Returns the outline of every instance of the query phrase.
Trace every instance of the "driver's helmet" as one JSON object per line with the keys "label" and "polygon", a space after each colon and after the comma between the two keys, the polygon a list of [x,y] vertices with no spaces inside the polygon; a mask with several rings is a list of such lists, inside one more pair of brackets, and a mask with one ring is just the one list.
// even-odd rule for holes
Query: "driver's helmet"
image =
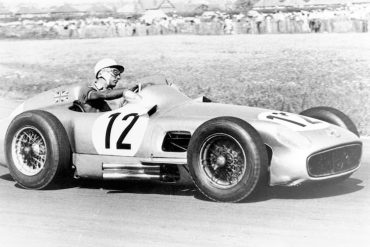
{"label": "driver's helmet", "polygon": [[94,68],[95,77],[98,78],[98,74],[102,69],[107,68],[114,68],[118,69],[121,73],[124,71],[124,67],[121,65],[120,65],[114,60],[110,58],[106,58],[99,60],[96,64]]}

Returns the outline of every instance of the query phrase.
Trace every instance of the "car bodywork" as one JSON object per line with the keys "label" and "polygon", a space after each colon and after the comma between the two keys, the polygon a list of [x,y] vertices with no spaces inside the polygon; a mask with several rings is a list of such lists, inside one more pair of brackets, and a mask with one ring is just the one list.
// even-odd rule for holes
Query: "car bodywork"
{"label": "car bodywork", "polygon": [[[43,93],[25,101],[7,118],[0,121],[0,163],[6,164],[4,151],[6,131],[13,118],[22,112],[39,108],[56,116],[66,130],[73,154],[73,163],[76,177],[112,179],[157,179],[165,181],[186,183],[190,181],[187,169],[187,146],[192,135],[197,128],[206,121],[221,116],[230,116],[239,118],[247,122],[255,128],[261,136],[269,155],[269,184],[293,186],[306,181],[326,180],[351,174],[359,168],[362,149],[362,143],[356,135],[346,129],[315,119],[291,113],[245,106],[209,102],[203,97],[192,99],[183,94],[174,86],[159,83],[143,88],[139,94],[143,99],[137,102],[129,102],[118,108],[108,112],[94,113],[77,112],[70,109],[73,101],[77,99],[81,86],[60,87]],[[174,176],[171,167],[176,167],[178,175]]]}

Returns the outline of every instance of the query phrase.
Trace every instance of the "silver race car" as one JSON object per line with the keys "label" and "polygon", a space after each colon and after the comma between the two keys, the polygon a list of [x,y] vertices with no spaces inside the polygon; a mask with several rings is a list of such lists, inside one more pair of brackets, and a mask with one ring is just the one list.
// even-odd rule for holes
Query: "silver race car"
{"label": "silver race car", "polygon": [[75,178],[154,180],[171,183],[182,183],[193,182],[204,195],[213,200],[227,202],[237,202],[249,196],[258,188],[277,185],[293,186],[307,181],[340,180],[348,177],[359,168],[362,151],[362,144],[355,126],[349,118],[338,110],[327,107],[315,107],[298,114],[252,107],[215,103],[204,97],[192,99],[180,92],[175,86],[156,81],[143,86],[138,93],[143,99],[135,102],[128,102],[110,112],[92,113],[85,113],[76,100],[81,86],[61,87],[45,92],[27,100],[14,111],[10,117],[0,122],[0,163],[6,164],[13,178],[20,186],[30,189],[43,189],[63,178],[63,174],[74,173]]}

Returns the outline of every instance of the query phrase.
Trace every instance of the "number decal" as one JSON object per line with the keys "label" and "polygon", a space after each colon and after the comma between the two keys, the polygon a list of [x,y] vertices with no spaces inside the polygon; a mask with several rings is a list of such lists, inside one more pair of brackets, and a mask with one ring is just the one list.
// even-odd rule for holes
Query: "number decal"
{"label": "number decal", "polygon": [[304,116],[290,113],[274,111],[270,112],[263,112],[258,115],[258,119],[263,120],[268,120],[285,126],[293,130],[297,131],[301,131],[321,129],[326,127],[328,125],[324,123],[324,122]]}
{"label": "number decal", "polygon": [[309,118],[305,116],[299,116],[302,118],[306,121],[311,124],[317,124],[321,122],[312,120]]}
{"label": "number decal", "polygon": [[277,119],[289,122],[290,123],[292,123],[302,127],[304,127],[307,125],[300,123],[299,123],[295,121],[284,118],[271,115],[266,116],[267,119],[269,119],[273,120],[274,118]]}
{"label": "number decal", "polygon": [[108,124],[105,138],[105,147],[106,149],[110,149],[110,137],[113,124],[115,120],[120,114],[121,113],[116,113],[109,116],[109,118],[111,118]]}
{"label": "number decal", "polygon": [[[134,117],[133,118],[132,120],[124,130],[117,141],[116,146],[117,149],[131,149],[131,144],[125,143],[123,143],[123,142],[125,138],[136,122],[140,116],[136,113],[131,113],[125,116],[124,116],[122,120],[125,121],[130,117]],[[105,147],[106,149],[110,149],[110,140],[113,123],[120,114],[121,113],[116,113],[109,116],[110,120],[107,127],[105,138]]]}
{"label": "number decal", "polygon": [[133,117],[132,121],[130,123],[125,129],[120,136],[116,144],[116,148],[119,149],[131,149],[131,144],[125,143],[123,143],[124,140],[127,135],[138,119],[139,117],[140,116],[136,113],[132,113],[125,116],[124,116],[122,120],[126,121],[129,117]]}
{"label": "number decal", "polygon": [[[272,119],[277,119],[288,122],[294,124],[295,124],[302,127],[306,127],[308,123],[309,124],[317,124],[321,122],[311,120],[308,118],[304,116],[298,115],[294,117],[301,119],[299,120],[303,120],[306,124],[296,121],[295,121],[291,119],[286,118],[289,117],[287,113],[282,112],[276,113],[278,112],[273,112],[272,115],[267,115],[266,118],[269,119],[274,120]],[[283,117],[276,116],[279,115]]]}
{"label": "number decal", "polygon": [[150,116],[148,110],[149,107],[135,104],[127,104],[118,111],[102,113],[95,121],[91,129],[91,136],[93,144],[97,154],[102,155],[122,156],[131,157],[135,156],[139,150],[146,137],[145,133],[149,125]]}

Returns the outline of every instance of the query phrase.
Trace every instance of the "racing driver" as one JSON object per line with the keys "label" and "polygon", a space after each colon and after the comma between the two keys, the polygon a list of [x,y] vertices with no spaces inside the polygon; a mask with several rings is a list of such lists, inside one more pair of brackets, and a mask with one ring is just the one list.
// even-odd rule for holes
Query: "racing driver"
{"label": "racing driver", "polygon": [[79,97],[79,100],[85,112],[101,112],[110,111],[111,109],[105,100],[112,100],[122,98],[129,101],[141,99],[139,98],[141,97],[132,91],[125,88],[120,88],[114,89],[121,77],[121,73],[124,71],[124,67],[120,65],[114,60],[110,58],[104,58],[97,62],[94,68],[95,78],[96,76],[96,81],[89,85],[82,88],[81,89]]}

